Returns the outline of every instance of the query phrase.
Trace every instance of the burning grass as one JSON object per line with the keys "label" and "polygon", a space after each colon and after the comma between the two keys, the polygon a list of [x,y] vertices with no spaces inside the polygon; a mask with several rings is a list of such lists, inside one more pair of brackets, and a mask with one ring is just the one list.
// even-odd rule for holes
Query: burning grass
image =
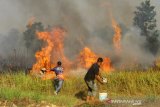
{"label": "burning grass", "polygon": [[[46,80],[44,81],[39,78],[32,77],[30,76],[26,76],[22,73],[19,73],[15,74],[0,74],[0,99],[13,101],[14,100],[29,99],[34,100],[38,102],[43,100],[57,105],[63,105],[68,106],[75,105],[82,101],[82,100],[86,94],[87,87],[86,86],[84,82],[83,77],[69,76],[67,77],[60,94],[58,96],[54,96],[53,91],[54,90],[52,84],[51,80]],[[100,86],[99,84],[100,90],[98,91],[103,91],[103,90],[107,91],[109,99],[110,98],[127,98],[125,97],[134,98],[143,98],[152,99],[152,100],[159,97],[160,95],[160,72],[150,71],[143,72],[137,71],[133,71],[135,72],[115,72],[105,76],[108,78],[108,82],[106,85]]]}

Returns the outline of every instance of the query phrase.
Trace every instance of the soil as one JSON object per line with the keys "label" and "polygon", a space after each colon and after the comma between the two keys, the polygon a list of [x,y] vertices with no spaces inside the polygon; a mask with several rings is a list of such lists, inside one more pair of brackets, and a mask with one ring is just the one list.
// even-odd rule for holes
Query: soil
{"label": "soil", "polygon": [[31,100],[27,99],[23,99],[21,100],[16,100],[12,101],[2,100],[0,102],[0,107],[59,107],[61,106],[57,106],[53,104],[49,103],[45,101],[38,102]]}
{"label": "soil", "polygon": [[[113,104],[109,102],[102,102],[98,101],[94,102],[90,102],[88,103],[84,101],[81,101],[76,105],[72,107],[159,107],[160,103],[160,102],[158,99],[157,101],[145,102],[141,102],[143,103],[138,105],[128,104]],[[46,102],[47,101],[42,101],[38,102],[31,100],[27,99],[24,99],[20,100],[9,101],[5,100],[0,100],[0,107],[61,107],[63,106],[59,106]],[[65,107],[64,105],[63,107]]]}

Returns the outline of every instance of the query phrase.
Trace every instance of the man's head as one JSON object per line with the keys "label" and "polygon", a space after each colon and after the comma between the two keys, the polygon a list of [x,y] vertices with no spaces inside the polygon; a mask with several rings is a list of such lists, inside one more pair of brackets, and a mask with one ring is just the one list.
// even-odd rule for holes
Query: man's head
{"label": "man's head", "polygon": [[59,60],[57,63],[57,66],[61,66],[62,64],[61,60],[60,62]]}
{"label": "man's head", "polygon": [[103,60],[103,58],[99,57],[97,60],[97,64],[100,66],[102,64]]}

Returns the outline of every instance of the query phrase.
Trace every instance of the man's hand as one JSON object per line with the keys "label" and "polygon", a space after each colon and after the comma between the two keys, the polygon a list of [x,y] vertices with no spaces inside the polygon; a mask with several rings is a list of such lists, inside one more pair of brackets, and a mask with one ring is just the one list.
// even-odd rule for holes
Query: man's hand
{"label": "man's hand", "polygon": [[102,80],[105,85],[107,82],[107,78],[104,78],[103,76]]}
{"label": "man's hand", "polygon": [[98,75],[95,76],[98,81],[102,84],[104,84],[102,78]]}

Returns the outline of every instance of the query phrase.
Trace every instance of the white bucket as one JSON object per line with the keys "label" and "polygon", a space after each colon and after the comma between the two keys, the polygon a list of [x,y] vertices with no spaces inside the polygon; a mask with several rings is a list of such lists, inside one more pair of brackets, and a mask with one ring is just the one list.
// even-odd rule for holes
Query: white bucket
{"label": "white bucket", "polygon": [[106,100],[107,98],[107,93],[99,93],[99,100],[102,101]]}

